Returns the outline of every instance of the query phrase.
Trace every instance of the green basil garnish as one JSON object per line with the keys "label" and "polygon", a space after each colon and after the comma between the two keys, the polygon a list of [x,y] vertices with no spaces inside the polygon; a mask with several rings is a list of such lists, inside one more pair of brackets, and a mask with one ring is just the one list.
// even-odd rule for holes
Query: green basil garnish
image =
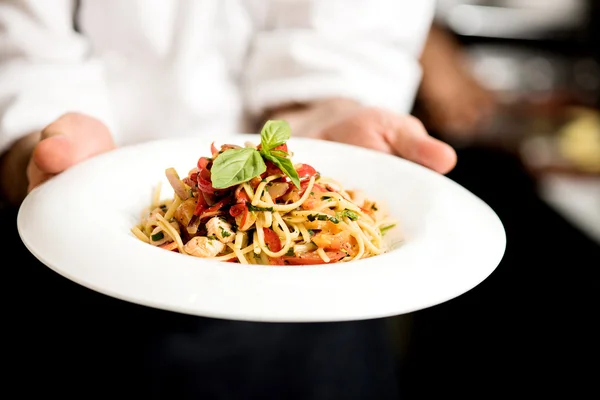
{"label": "green basil garnish", "polygon": [[211,176],[212,186],[217,189],[224,189],[250,180],[266,171],[266,166],[258,151],[252,148],[242,148],[238,149],[229,149],[225,151],[214,160],[211,170]]}
{"label": "green basil garnish", "polygon": [[287,175],[297,188],[300,188],[300,182],[299,177],[290,159],[288,158],[281,157],[266,153],[262,150],[261,152],[264,158],[272,162],[286,175]]}
{"label": "green basil garnish", "polygon": [[152,241],[158,241],[164,238],[164,234],[162,231],[152,235],[151,236]]}
{"label": "green basil garnish", "polygon": [[291,135],[291,129],[287,121],[277,120],[268,120],[261,130],[261,151],[251,148],[229,149],[223,152],[214,160],[211,169],[211,178],[212,186],[216,189],[224,189],[250,180],[266,172],[266,165],[264,160],[269,160],[279,168],[283,173],[289,177],[296,187],[300,189],[300,179],[287,153],[283,151],[273,149],[286,143]]}
{"label": "green basil garnish", "polygon": [[263,211],[261,212],[267,211],[272,212],[274,211],[273,207],[259,207],[255,206],[248,202],[246,203],[249,211]]}
{"label": "green basil garnish", "polygon": [[340,214],[341,217],[348,217],[350,220],[355,221],[359,219],[359,215],[357,213],[353,211],[348,209],[344,209]]}
{"label": "green basil garnish", "polygon": [[221,232],[221,236],[224,238],[231,236],[231,235],[232,234],[227,231],[221,226],[219,226]]}
{"label": "green basil garnish", "polygon": [[286,121],[278,120],[268,120],[264,125],[261,131],[261,143],[262,151],[269,152],[276,147],[281,145],[285,143],[290,139],[291,133],[291,129],[289,125]]}
{"label": "green basil garnish", "polygon": [[382,235],[385,235],[386,232],[391,229],[395,227],[397,225],[395,224],[390,224],[392,225],[385,226],[380,228],[380,231]]}

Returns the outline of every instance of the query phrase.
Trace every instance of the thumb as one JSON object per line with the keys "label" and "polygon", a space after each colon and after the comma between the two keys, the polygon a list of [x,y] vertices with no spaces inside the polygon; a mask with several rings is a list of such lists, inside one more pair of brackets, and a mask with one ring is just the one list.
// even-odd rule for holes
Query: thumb
{"label": "thumb", "polygon": [[397,155],[422,165],[442,174],[446,174],[455,167],[457,160],[456,152],[450,145],[430,136],[420,121],[412,116],[404,116],[396,119],[394,129],[386,131],[386,139]]}
{"label": "thumb", "polygon": [[62,116],[42,130],[40,141],[33,152],[33,161],[36,167],[44,174],[56,174],[61,172],[75,164],[100,153],[113,149],[115,145],[109,130],[103,123],[92,117],[83,114],[69,113]]}

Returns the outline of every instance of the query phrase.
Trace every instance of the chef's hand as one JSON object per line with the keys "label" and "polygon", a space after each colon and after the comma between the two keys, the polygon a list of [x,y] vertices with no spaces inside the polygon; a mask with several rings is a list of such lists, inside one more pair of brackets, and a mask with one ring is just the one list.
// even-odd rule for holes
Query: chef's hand
{"label": "chef's hand", "polygon": [[0,203],[18,207],[28,192],[48,179],[73,165],[93,156],[114,148],[114,143],[108,128],[101,122],[96,119],[86,115],[74,113],[68,113],[59,118],[40,131],[33,132],[17,141],[0,157]]}
{"label": "chef's hand", "polygon": [[28,192],[53,176],[82,161],[104,152],[116,148],[112,136],[106,125],[93,117],[77,113],[67,113],[48,125],[41,131],[38,142],[35,146],[27,166]]}
{"label": "chef's hand", "polygon": [[457,160],[456,153],[451,146],[429,135],[420,121],[411,115],[401,115],[382,109],[362,106],[352,101],[336,99],[314,103],[310,105],[282,107],[269,113],[268,117],[272,119],[285,119],[290,123],[293,135],[317,138],[360,146],[396,155],[427,167],[442,174],[446,174],[454,168]]}

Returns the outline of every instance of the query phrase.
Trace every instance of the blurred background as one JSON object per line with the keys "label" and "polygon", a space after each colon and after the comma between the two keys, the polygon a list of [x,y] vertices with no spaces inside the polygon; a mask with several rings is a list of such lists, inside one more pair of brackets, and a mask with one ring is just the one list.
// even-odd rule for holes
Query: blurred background
{"label": "blurred background", "polygon": [[490,277],[466,294],[441,305],[398,318],[394,326],[400,356],[402,385],[409,398],[504,398],[518,394],[538,397],[563,394],[572,398],[598,392],[597,380],[600,333],[595,326],[600,300],[600,2],[591,0],[439,0],[436,19],[422,57],[424,75],[414,111],[424,122],[431,133],[451,143],[458,151],[458,166],[448,176],[481,197],[497,212],[508,234],[505,258]]}
{"label": "blurred background", "polygon": [[540,179],[540,194],[562,214],[596,240],[600,240],[600,187],[598,181],[600,173],[600,118],[598,110],[600,94],[600,32],[598,21],[599,2],[586,0],[522,0],[468,1],[442,0],[438,3],[437,22],[456,35],[464,47],[467,66],[479,83],[493,93],[499,105],[493,118],[478,127],[478,134],[461,142],[501,146],[518,155],[534,175]]}

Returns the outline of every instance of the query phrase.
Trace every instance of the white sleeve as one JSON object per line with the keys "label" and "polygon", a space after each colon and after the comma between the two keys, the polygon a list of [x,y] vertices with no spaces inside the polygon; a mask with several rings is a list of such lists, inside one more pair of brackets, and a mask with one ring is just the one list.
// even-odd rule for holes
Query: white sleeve
{"label": "white sleeve", "polygon": [[74,26],[75,0],[2,0],[0,4],[0,153],[7,149],[13,142],[31,131],[42,128],[65,112],[83,112],[98,118],[112,127],[107,89],[103,77],[103,71],[100,64],[90,59],[91,47],[84,37],[75,31]]}
{"label": "white sleeve", "polygon": [[249,113],[256,115],[268,108],[289,102],[305,102],[321,98],[342,97],[354,99],[366,105],[377,106],[401,113],[407,113],[411,110],[422,75],[419,60],[435,12],[435,0],[270,0],[263,10],[263,20],[253,39],[243,82],[245,99]]}

